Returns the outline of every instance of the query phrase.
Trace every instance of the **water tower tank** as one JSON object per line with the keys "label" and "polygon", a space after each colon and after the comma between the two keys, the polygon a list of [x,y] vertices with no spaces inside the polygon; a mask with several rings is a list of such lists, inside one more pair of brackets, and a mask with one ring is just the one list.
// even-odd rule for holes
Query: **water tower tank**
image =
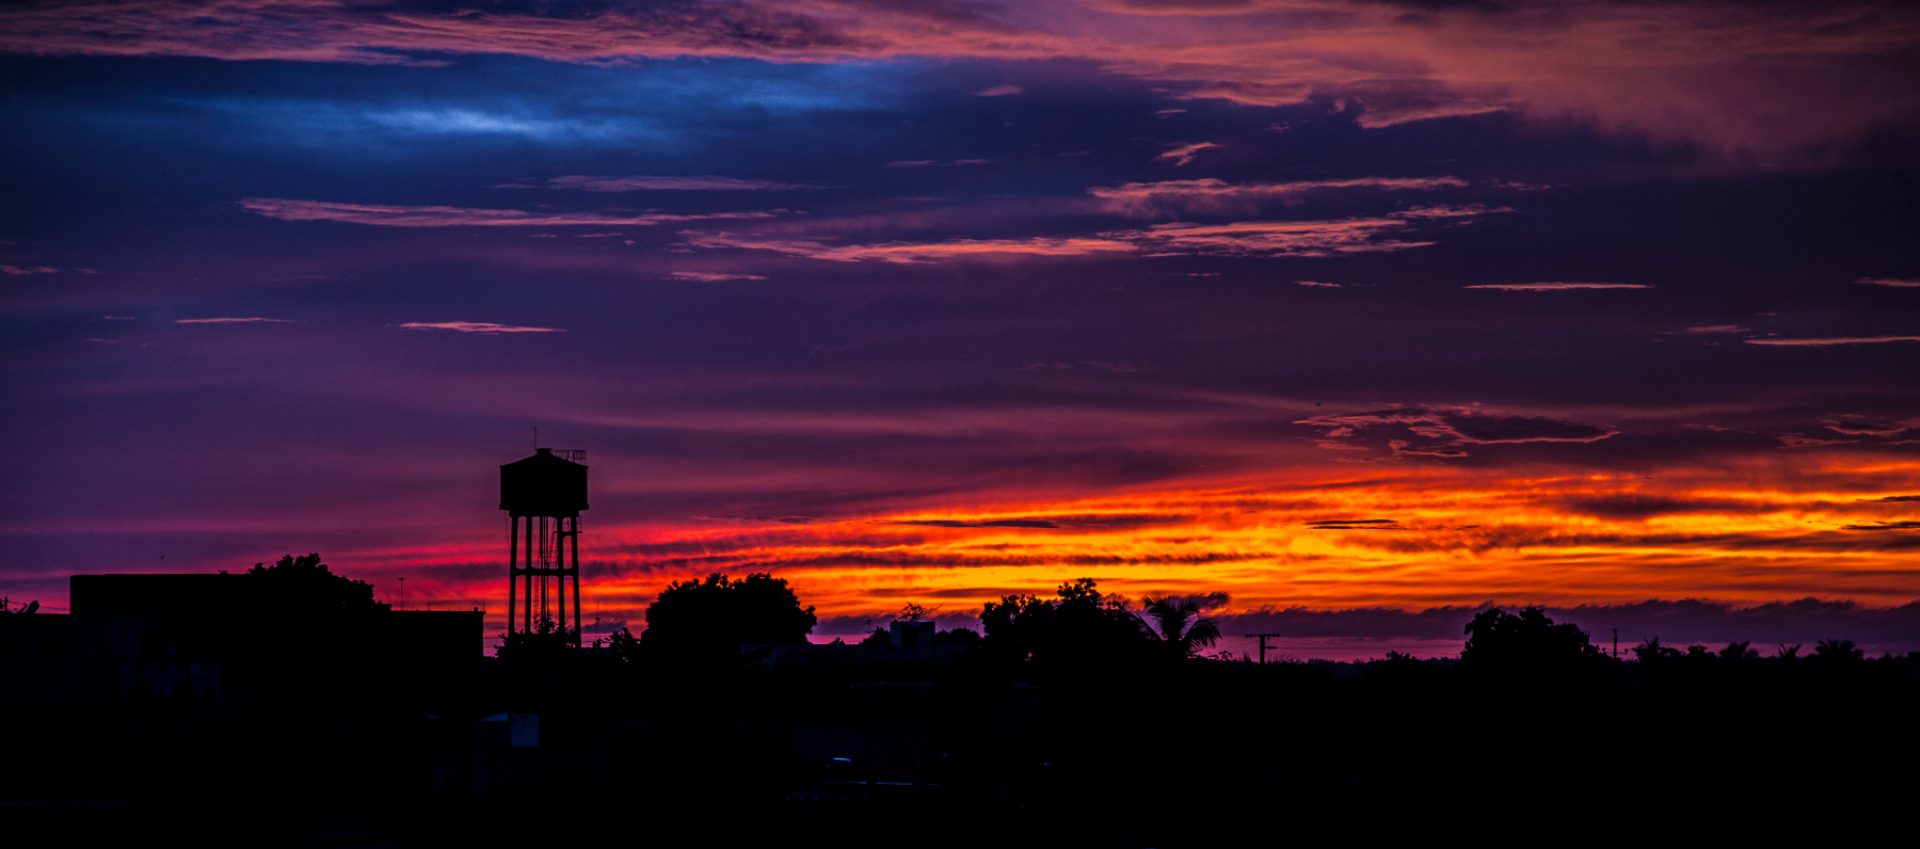
{"label": "water tower tank", "polygon": [[514,516],[577,517],[580,512],[587,509],[587,465],[557,456],[551,448],[538,448],[533,456],[501,466],[501,495],[500,508]]}

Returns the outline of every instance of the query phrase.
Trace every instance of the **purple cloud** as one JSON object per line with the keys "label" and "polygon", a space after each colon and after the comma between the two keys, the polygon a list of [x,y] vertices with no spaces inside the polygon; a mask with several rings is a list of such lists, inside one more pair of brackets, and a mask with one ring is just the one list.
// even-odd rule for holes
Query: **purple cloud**
{"label": "purple cloud", "polygon": [[[1655,288],[1649,284],[1597,282],[1536,282],[1512,284],[1479,284],[1462,286],[1463,289],[1491,290],[1521,292],[1555,292],[1593,290],[1643,290]],[[1697,332],[1690,328],[1688,332]]]}
{"label": "purple cloud", "polygon": [[582,226],[645,226],[713,220],[774,218],[781,213],[775,211],[755,211],[685,214],[649,212],[630,214],[547,212],[426,205],[389,205],[274,198],[248,198],[239,203],[248,212],[282,221],[346,223],[373,226],[411,228],[471,227]]}
{"label": "purple cloud", "polygon": [[780,191],[819,188],[808,184],[717,176],[607,176],[568,175],[551,178],[537,183],[512,183],[500,184],[494,187],[520,189],[543,188],[609,193],[648,191]]}
{"label": "purple cloud", "polygon": [[491,335],[506,334],[550,333],[566,332],[562,329],[546,327],[509,325],[489,322],[453,321],[440,322],[409,322],[396,325],[400,329],[422,331],[448,331],[461,333]]}

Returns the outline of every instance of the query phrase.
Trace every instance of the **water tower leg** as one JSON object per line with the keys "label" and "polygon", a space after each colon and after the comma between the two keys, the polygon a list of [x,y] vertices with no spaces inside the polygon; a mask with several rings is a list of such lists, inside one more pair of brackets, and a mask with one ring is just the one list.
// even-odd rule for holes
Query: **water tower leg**
{"label": "water tower leg", "polygon": [[534,518],[530,516],[527,519],[527,532],[524,539],[526,569],[522,571],[525,575],[526,602],[523,621],[523,630],[531,633],[533,629],[532,615],[533,605],[534,527]]}
{"label": "water tower leg", "polygon": [[577,648],[580,643],[581,635],[580,575],[578,515],[571,518],[571,563],[574,600],[574,640]]}
{"label": "water tower leg", "polygon": [[509,605],[506,620],[507,635],[511,636],[513,632],[514,617],[516,610],[516,594],[518,578],[518,541],[519,517],[510,515],[509,574]]}

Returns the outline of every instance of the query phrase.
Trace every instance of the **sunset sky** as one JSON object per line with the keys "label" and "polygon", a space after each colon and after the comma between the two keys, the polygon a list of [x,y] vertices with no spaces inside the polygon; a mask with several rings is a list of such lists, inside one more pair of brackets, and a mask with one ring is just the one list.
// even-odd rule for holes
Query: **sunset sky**
{"label": "sunset sky", "polygon": [[717,571],[780,574],[823,616],[820,634],[855,633],[915,600],[960,625],[985,601],[1086,576],[1127,597],[1214,593],[1228,633],[1451,640],[1463,608],[1542,603],[1630,637],[1920,640],[1920,71],[1920,8],[1908,2],[1557,2],[1553,0],[823,0],[558,4],[229,0],[209,3],[27,2],[0,7],[0,437],[0,594],[63,610],[70,573],[234,570],[309,550],[407,607],[486,606],[503,628],[506,518],[497,508],[498,467],[542,445],[588,450],[593,507],[582,519],[589,638],[630,625],[665,582]]}

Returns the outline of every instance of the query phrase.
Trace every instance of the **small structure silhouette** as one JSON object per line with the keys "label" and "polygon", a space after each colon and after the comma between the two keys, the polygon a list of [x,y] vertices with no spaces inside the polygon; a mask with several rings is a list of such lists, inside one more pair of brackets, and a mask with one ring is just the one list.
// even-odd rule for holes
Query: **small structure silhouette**
{"label": "small structure silhouette", "polygon": [[[501,508],[510,515],[508,637],[514,635],[516,618],[522,632],[534,632],[537,621],[550,620],[557,623],[571,645],[580,645],[579,513],[587,508],[587,469],[583,452],[537,448],[533,456],[501,466]],[[569,627],[567,593],[572,592],[573,619]]]}

